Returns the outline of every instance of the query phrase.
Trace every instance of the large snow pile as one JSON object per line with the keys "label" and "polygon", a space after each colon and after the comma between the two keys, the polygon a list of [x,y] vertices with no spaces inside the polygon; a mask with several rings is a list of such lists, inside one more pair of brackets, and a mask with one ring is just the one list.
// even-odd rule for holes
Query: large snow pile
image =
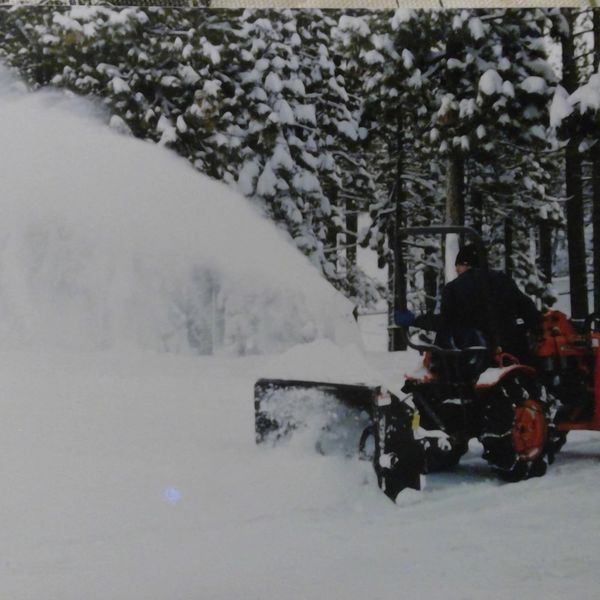
{"label": "large snow pile", "polygon": [[0,127],[3,149],[0,165],[0,344],[7,346],[49,346],[70,349],[107,349],[123,346],[165,351],[212,353],[222,351],[249,353],[275,351],[323,337],[348,341],[358,334],[347,303],[273,225],[257,213],[248,201],[230,189],[198,173],[169,150],[113,132],[101,122],[98,106],[54,92],[26,93],[15,91],[15,83],[6,72],[0,71]]}

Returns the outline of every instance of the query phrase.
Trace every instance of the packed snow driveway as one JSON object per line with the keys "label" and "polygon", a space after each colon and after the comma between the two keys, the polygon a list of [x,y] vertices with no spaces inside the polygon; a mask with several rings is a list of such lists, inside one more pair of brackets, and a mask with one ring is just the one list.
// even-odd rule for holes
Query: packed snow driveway
{"label": "packed snow driveway", "polygon": [[3,490],[0,511],[1,542],[0,587],[3,597],[13,599],[135,599],[260,598],[397,598],[400,592],[419,598],[594,598],[599,581],[597,527],[599,499],[600,438],[591,434],[575,435],[544,478],[511,485],[495,481],[474,447],[456,472],[429,477],[426,491],[408,497],[396,507],[379,491],[368,463],[336,456],[322,456],[300,443],[264,449],[253,444],[252,383],[266,363],[262,358],[231,359],[176,357],[144,353],[131,356],[111,354],[84,355],[4,352],[0,358],[2,388],[0,429]]}

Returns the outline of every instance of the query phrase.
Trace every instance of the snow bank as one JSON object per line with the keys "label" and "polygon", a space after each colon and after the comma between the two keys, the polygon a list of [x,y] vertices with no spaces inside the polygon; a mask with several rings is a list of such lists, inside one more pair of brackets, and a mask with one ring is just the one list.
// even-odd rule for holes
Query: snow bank
{"label": "snow bank", "polygon": [[263,375],[267,377],[287,379],[301,379],[317,381],[345,383],[364,383],[370,385],[382,384],[382,373],[377,369],[373,369],[365,360],[365,353],[357,346],[347,346],[343,348],[336,347],[331,340],[322,339],[308,344],[298,345],[270,359],[263,368]]}
{"label": "snow bank", "polygon": [[115,133],[101,123],[98,106],[54,92],[23,93],[5,71],[0,71],[0,126],[4,153],[0,166],[0,345],[94,350],[130,347],[158,351],[205,353],[228,352],[239,354],[277,351],[324,337],[341,343],[358,341],[358,332],[350,313],[352,306],[332,288],[284,236],[236,192],[194,171],[186,162],[164,148]]}

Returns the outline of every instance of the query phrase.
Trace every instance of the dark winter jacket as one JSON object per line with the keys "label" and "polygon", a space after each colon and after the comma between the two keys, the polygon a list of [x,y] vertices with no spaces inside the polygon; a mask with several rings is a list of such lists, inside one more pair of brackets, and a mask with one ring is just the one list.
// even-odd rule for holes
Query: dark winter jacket
{"label": "dark winter jacket", "polygon": [[451,337],[458,346],[464,345],[464,336],[475,330],[481,332],[490,348],[501,347],[503,351],[514,355],[528,363],[529,347],[527,333],[537,333],[541,328],[542,316],[531,299],[520,291],[514,281],[504,273],[485,269],[470,268],[445,286],[442,296],[440,315],[420,315],[415,319],[415,326],[438,332],[438,342],[448,346]]}

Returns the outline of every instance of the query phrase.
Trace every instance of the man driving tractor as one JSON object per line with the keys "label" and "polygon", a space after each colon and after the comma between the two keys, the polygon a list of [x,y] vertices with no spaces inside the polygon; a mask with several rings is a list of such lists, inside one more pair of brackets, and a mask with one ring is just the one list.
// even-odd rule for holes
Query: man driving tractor
{"label": "man driving tractor", "polygon": [[530,298],[519,290],[513,279],[504,273],[483,268],[476,246],[469,243],[460,249],[455,262],[458,277],[444,286],[439,313],[428,313],[416,315],[411,310],[399,310],[394,313],[396,325],[404,327],[412,326],[436,332],[436,344],[443,347],[464,347],[486,344],[492,357],[498,349],[517,358],[522,363],[531,363],[529,335],[536,335],[541,331],[542,315]]}

